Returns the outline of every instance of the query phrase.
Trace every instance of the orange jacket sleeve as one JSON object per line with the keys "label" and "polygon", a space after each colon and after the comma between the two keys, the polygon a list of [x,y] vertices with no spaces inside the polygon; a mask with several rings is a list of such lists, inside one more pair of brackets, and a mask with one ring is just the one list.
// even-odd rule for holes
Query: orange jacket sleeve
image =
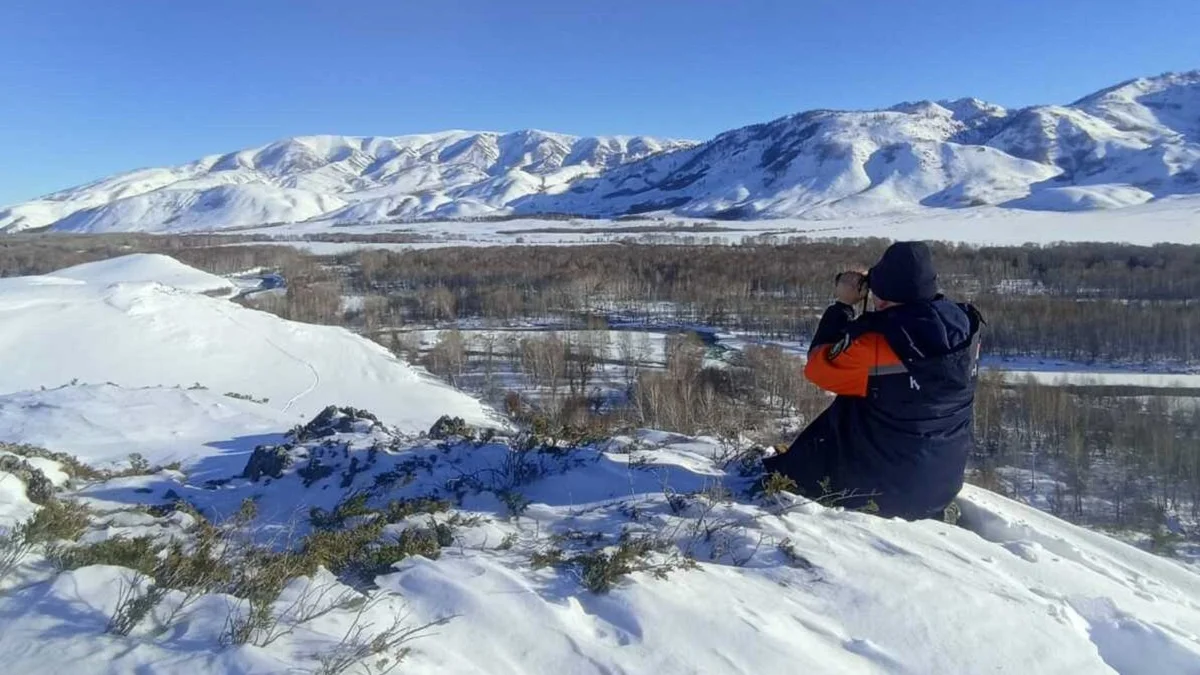
{"label": "orange jacket sleeve", "polygon": [[867,395],[869,377],[875,371],[881,360],[900,362],[880,334],[867,333],[853,339],[847,338],[837,344],[816,346],[812,351],[805,366],[805,376],[810,382],[827,391],[840,395],[862,397]]}

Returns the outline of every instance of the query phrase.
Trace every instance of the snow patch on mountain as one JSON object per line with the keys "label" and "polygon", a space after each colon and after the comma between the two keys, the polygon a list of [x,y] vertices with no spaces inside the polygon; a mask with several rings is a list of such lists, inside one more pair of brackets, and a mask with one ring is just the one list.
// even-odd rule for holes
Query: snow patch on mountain
{"label": "snow patch on mountain", "polygon": [[346,205],[339,197],[309,191],[257,183],[213,187],[201,190],[183,189],[164,189],[114,201],[105,205],[73,213],[54,224],[55,231],[90,233],[129,231],[208,231],[268,223],[289,222],[315,217]]}

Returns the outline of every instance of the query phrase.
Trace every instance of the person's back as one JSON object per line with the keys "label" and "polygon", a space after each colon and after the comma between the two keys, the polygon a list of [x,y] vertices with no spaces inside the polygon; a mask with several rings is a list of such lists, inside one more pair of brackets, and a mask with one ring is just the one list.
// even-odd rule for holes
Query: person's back
{"label": "person's back", "polygon": [[785,454],[764,460],[767,472],[780,472],[796,481],[802,494],[854,509],[874,502],[882,516],[915,519],[940,516],[961,488],[966,462],[973,446],[972,422],[981,317],[972,306],[954,303],[939,295],[929,249],[922,243],[900,242],[892,246],[866,277],[878,310],[853,319],[852,302],[838,302],[825,312],[811,348],[805,374],[813,383],[838,395],[832,405],[804,430]]}

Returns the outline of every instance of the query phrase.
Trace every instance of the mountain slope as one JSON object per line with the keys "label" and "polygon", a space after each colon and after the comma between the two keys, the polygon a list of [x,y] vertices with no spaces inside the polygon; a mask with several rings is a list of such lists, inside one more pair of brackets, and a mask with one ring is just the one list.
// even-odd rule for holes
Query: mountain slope
{"label": "mountain slope", "polygon": [[578,181],[563,195],[534,195],[517,202],[516,209],[523,212],[560,211],[595,215],[666,210],[689,215],[747,218],[796,216],[849,217],[918,209],[922,206],[948,207],[990,204],[1016,208],[1070,210],[1126,206],[1169,195],[1200,192],[1200,134],[1200,72],[1131,81],[1067,106],[1041,106],[1012,112],[970,98],[953,102],[904,104],[878,112],[813,111],[727,133],[697,147],[627,165],[590,180]]}
{"label": "mountain slope", "polygon": [[209,230],[311,220],[340,223],[568,213],[604,217],[653,212],[746,219],[783,217],[838,218],[987,205],[1011,208],[1068,211],[1129,206],[1172,195],[1200,193],[1200,71],[1133,80],[1071,103],[1010,110],[975,99],[901,104],[879,112],[811,111],[721,134],[704,144],[637,137],[579,138],[537,130],[506,134],[457,132],[387,138],[320,136],[292,138],[249,150],[205,158],[179,167],[136,171],[0,210],[0,232],[40,228],[77,232]]}
{"label": "mountain slope", "polygon": [[477,400],[436,381],[395,358],[381,346],[340,328],[291,322],[198,292],[214,290],[228,296],[220,280],[163,256],[137,255],[78,266],[58,274],[0,279],[0,352],[5,353],[5,367],[0,370],[0,395],[62,385],[75,380],[86,383],[111,383],[124,387],[206,387],[218,394],[229,392],[267,400],[269,408],[297,419],[310,416],[331,403],[371,408],[389,422],[411,432],[425,430],[442,414],[448,412],[487,425],[492,413]]}
{"label": "mountain slope", "polygon": [[1057,174],[1055,167],[1012,156],[985,146],[969,146],[953,140],[972,129],[950,110],[934,103],[910,109],[859,113],[823,111],[810,112],[724,134],[701,146],[619,168],[595,179],[577,182],[565,195],[528,197],[515,205],[519,211],[563,211],[599,215],[615,212],[644,212],[666,210],[693,215],[723,215],[741,218],[796,215],[862,215],[921,205],[946,206],[1001,202],[1027,194],[1029,184],[1045,180]]}
{"label": "mountain slope", "polygon": [[0,230],[15,231],[45,227],[72,232],[212,230],[238,226],[306,220],[318,216],[343,220],[472,215],[492,211],[519,197],[657,153],[688,146],[687,142],[637,137],[581,138],[532,130],[506,134],[454,131],[435,134],[392,137],[311,136],[288,139],[257,148],[204,158],[178,167],[132,171],[0,211]]}

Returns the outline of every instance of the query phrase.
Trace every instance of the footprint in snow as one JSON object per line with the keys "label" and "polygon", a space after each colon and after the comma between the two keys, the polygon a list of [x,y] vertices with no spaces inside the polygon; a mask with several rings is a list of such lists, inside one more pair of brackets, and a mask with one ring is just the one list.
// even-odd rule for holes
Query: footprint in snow
{"label": "footprint in snow", "polygon": [[1014,555],[1031,563],[1035,563],[1039,561],[1037,550],[1042,548],[1035,543],[1027,541],[1014,541],[1003,544],[1003,547]]}
{"label": "footprint in snow", "polygon": [[1134,595],[1140,598],[1149,602],[1155,602],[1159,599],[1153,594],[1143,590],[1134,590]]}
{"label": "footprint in snow", "polygon": [[852,638],[844,641],[843,646],[846,650],[872,661],[884,668],[889,673],[907,672],[900,662],[869,640],[857,638]]}

